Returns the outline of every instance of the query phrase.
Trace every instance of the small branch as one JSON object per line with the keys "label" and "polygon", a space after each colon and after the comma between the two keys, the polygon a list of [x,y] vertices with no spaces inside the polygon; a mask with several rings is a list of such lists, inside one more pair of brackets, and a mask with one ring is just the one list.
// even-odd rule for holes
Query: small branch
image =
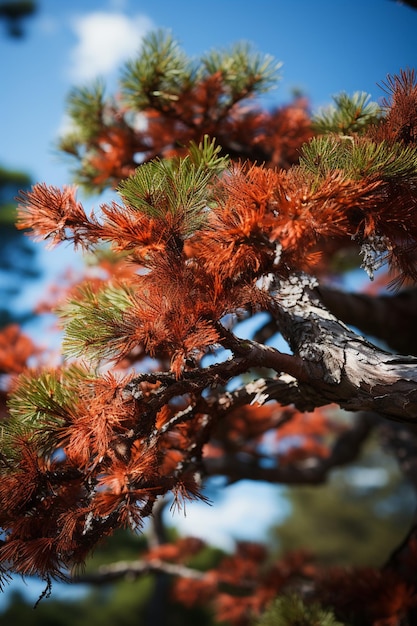
{"label": "small branch", "polygon": [[[90,574],[84,574],[72,580],[73,584],[83,584],[104,585],[122,579],[133,581],[142,576],[148,574],[163,574],[198,581],[205,581],[207,573],[176,563],[171,563],[157,559],[153,559],[148,561],[144,560],[128,561],[123,561],[101,566],[98,571]],[[229,580],[222,580],[219,578],[217,582],[217,591],[237,596],[247,595],[255,590],[257,584],[252,580],[245,580],[234,583]]]}
{"label": "small branch", "polygon": [[167,534],[163,519],[163,513],[168,503],[167,498],[159,498],[155,503],[152,510],[150,530],[147,534],[150,547],[155,547],[163,544],[168,541]]}
{"label": "small branch", "polygon": [[[302,359],[278,351],[273,348],[252,341],[235,339],[233,343],[235,350],[239,355],[227,361],[213,365],[207,368],[196,368],[189,371],[185,371],[179,380],[170,372],[158,372],[150,374],[142,374],[128,383],[122,391],[124,395],[131,395],[138,403],[142,403],[146,414],[155,416],[161,408],[174,398],[185,394],[198,395],[205,389],[222,386],[230,380],[256,367],[272,368],[277,371],[292,374],[300,380],[307,380]],[[168,425],[164,428],[164,432],[179,422],[193,418],[193,408],[188,407],[174,416]],[[161,385],[148,397],[144,398],[141,387],[144,382]],[[150,419],[148,427],[148,436],[154,436],[161,433],[154,430],[154,420]],[[281,384],[282,391],[285,385]]]}
{"label": "small branch", "polygon": [[[347,410],[378,412],[391,419],[412,423],[417,421],[417,358],[388,353],[378,348],[351,330],[329,312],[320,301],[315,279],[305,275],[292,275],[289,280],[276,283],[271,302],[271,309],[284,336],[290,344],[293,354],[286,354],[255,341],[239,339],[219,324],[222,345],[233,352],[233,358],[206,368],[186,370],[178,380],[171,372],[164,372],[140,375],[128,384],[123,392],[134,397],[149,417],[140,421],[149,430],[140,434],[150,436],[153,431],[157,412],[174,397],[187,394],[193,397],[199,396],[204,389],[223,387],[231,379],[258,367],[272,369],[278,373],[273,395],[270,382],[267,394],[284,404],[294,403],[299,410],[307,410],[333,403]],[[142,382],[160,383],[150,397],[144,398],[141,389]],[[193,415],[192,409],[187,410],[177,418],[184,421]]]}
{"label": "small branch", "polygon": [[[149,601],[147,606],[144,626],[159,623],[164,623],[166,620],[167,601],[169,594],[169,578],[166,572],[158,571],[155,576],[155,581]],[[148,543],[150,547],[157,547],[167,542],[167,534],[163,519],[163,512],[167,504],[167,498],[161,498],[156,500],[152,510],[150,529],[148,535]]]}
{"label": "small branch", "polygon": [[240,339],[220,324],[220,323],[216,325],[222,338],[222,345],[226,348],[230,349],[235,355],[244,358],[249,361],[251,367],[263,367],[270,368],[278,372],[284,372],[295,377],[299,380],[308,380],[308,375],[304,367],[303,360],[296,356],[281,352],[274,348],[257,342],[253,340],[244,339]]}
{"label": "small branch", "polygon": [[394,455],[403,474],[406,479],[417,493],[417,432],[416,427],[412,425],[392,422],[385,422],[380,430],[382,442],[390,451]]}
{"label": "small branch", "polygon": [[157,559],[153,559],[148,561],[144,560],[126,561],[122,561],[100,566],[96,572],[89,574],[84,574],[72,580],[75,583],[84,583],[100,585],[112,582],[123,578],[131,581],[150,573],[164,573],[173,576],[178,576],[195,580],[203,580],[205,575],[201,572],[187,567],[181,564],[170,563]]}
{"label": "small branch", "polygon": [[244,460],[240,455],[231,456],[230,454],[213,458],[209,457],[204,459],[204,466],[207,475],[225,475],[233,482],[243,479],[258,480],[277,484],[300,485],[317,485],[325,482],[331,470],[337,467],[341,467],[350,463],[357,458],[365,441],[374,427],[381,420],[374,414],[363,413],[360,417],[354,427],[343,433],[336,441],[329,456],[325,458],[312,458],[305,462],[296,465],[268,467],[264,467],[258,463],[257,459]]}

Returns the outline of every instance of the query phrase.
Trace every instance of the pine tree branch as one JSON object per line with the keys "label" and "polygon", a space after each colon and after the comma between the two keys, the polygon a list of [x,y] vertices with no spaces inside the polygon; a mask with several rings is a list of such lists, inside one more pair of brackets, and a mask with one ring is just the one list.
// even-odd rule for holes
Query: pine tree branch
{"label": "pine tree branch", "polygon": [[222,385],[232,378],[247,372],[253,367],[260,367],[273,368],[280,372],[284,371],[297,376],[301,379],[305,378],[302,360],[269,347],[249,340],[241,340],[235,337],[226,344],[232,347],[237,356],[227,361],[204,368],[197,368],[184,372],[179,380],[171,372],[157,372],[149,374],[142,374],[135,378],[126,385],[125,394],[131,394],[137,401],[141,401],[143,395],[140,385],[144,382],[161,385],[153,392],[153,397],[147,400],[147,407],[153,412],[157,411],[170,400],[175,397],[188,393],[196,394],[207,388]]}
{"label": "pine tree branch", "polygon": [[304,401],[315,407],[334,402],[344,409],[356,411],[362,410],[379,412],[388,418],[401,421],[415,423],[417,412],[417,358],[392,354],[381,350],[348,328],[327,310],[322,303],[316,290],[317,282],[304,275],[291,277],[287,282],[281,281],[275,294],[276,314],[281,332],[296,356],[302,359],[304,377],[307,373],[308,381],[299,379],[300,394]]}
{"label": "pine tree branch", "polygon": [[210,457],[204,459],[204,468],[207,475],[224,475],[232,482],[245,479],[263,481],[276,484],[299,485],[317,485],[326,482],[329,473],[336,467],[341,467],[350,463],[358,457],[364,444],[375,426],[381,421],[377,415],[370,413],[362,413],[355,425],[347,431],[343,432],[336,441],[328,457],[324,458],[310,458],[306,461],[291,465],[278,465],[274,467],[265,467],[256,459],[244,460],[240,454],[233,455],[229,454],[214,458]]}
{"label": "pine tree branch", "polygon": [[168,499],[160,498],[155,503],[152,510],[151,525],[149,533],[147,535],[150,548],[165,544],[168,540],[166,528],[163,519],[163,513],[168,503]]}
{"label": "pine tree branch", "polygon": [[[150,626],[159,623],[164,623],[167,618],[166,614],[167,608],[167,600],[169,596],[169,576],[167,572],[162,571],[158,571],[155,577],[155,581],[151,595],[147,606],[145,618],[144,626]],[[164,510],[167,505],[167,499],[161,498],[155,502],[152,511],[152,515],[150,518],[150,529],[147,535],[148,539],[148,544],[151,549],[161,545],[168,541],[166,528],[164,524],[163,515]]]}
{"label": "pine tree branch", "polygon": [[144,560],[126,561],[115,562],[107,565],[103,565],[98,568],[97,572],[84,574],[79,576],[73,580],[74,583],[102,585],[122,579],[135,580],[139,577],[151,573],[165,573],[174,576],[179,576],[196,580],[200,580],[204,579],[204,573],[177,563],[170,563],[157,559],[153,559],[148,561]]}
{"label": "pine tree branch", "polygon": [[353,294],[320,285],[319,292],[325,306],[337,317],[342,321],[358,328],[363,332],[386,342],[392,349],[397,350],[403,354],[417,354],[417,336],[415,332],[415,322],[417,315],[417,289],[410,289],[395,295],[372,296],[367,294]]}
{"label": "pine tree branch", "polygon": [[[280,281],[275,296],[274,313],[281,331],[295,354],[285,354],[271,347],[253,341],[239,339],[223,328],[221,344],[233,352],[234,357],[225,362],[205,368],[185,371],[180,379],[166,372],[141,375],[129,383],[125,392],[132,394],[139,402],[141,398],[140,382],[160,383],[153,398],[147,401],[147,408],[154,414],[173,397],[188,393],[201,393],[203,389],[215,388],[223,385],[232,378],[259,367],[272,369],[278,373],[278,379],[258,382],[254,395],[261,392],[268,399],[275,399],[282,404],[294,403],[299,410],[309,410],[335,402],[342,408],[354,411],[373,411],[381,413],[391,419],[412,423],[416,421],[417,409],[417,358],[393,354],[381,350],[347,327],[326,309],[319,299],[319,292],[313,290],[317,283],[305,276],[294,276],[287,283]],[[246,388],[242,393],[242,398],[249,392]]]}
{"label": "pine tree branch", "polygon": [[[159,559],[153,559],[148,561],[139,559],[134,561],[122,561],[100,566],[97,572],[81,575],[71,581],[75,584],[85,584],[102,585],[122,579],[133,581],[142,576],[153,573],[156,574],[161,573],[171,576],[184,578],[196,581],[203,581],[207,578],[207,573],[186,566],[182,564],[163,561]],[[241,581],[234,583],[228,580],[224,581],[220,578],[217,582],[217,591],[238,596],[247,595],[255,590],[256,586],[255,581]]]}

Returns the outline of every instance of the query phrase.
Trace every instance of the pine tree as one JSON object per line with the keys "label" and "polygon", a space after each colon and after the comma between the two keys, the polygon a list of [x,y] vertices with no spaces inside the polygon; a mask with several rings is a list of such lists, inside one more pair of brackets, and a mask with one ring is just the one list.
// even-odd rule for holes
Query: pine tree
{"label": "pine tree", "polygon": [[[88,215],[71,186],[60,189],[41,183],[20,195],[19,225],[53,246],[68,241],[97,257],[96,273],[71,289],[57,311],[64,329],[64,360],[59,368],[29,369],[13,380],[8,417],[2,432],[0,504],[3,539],[0,551],[1,571],[44,577],[48,593],[52,580],[74,575],[94,548],[119,527],[139,531],[169,493],[180,510],[187,500],[205,499],[203,481],[214,475],[291,484],[321,484],[333,468],[352,462],[371,433],[379,432],[409,480],[414,481],[417,357],[392,352],[370,342],[342,321],[346,314],[368,333],[391,343],[382,319],[399,310],[396,294],[382,300],[377,290],[362,298],[332,289],[332,278],[341,272],[341,259],[348,258],[350,267],[360,267],[384,289],[389,281],[399,289],[412,287],[416,280],[417,218],[417,84],[413,70],[385,79],[386,100],[380,108],[364,94],[339,95],[331,109],[311,117],[303,99],[269,113],[254,98],[272,85],[279,65],[243,45],[204,56],[198,64],[190,61],[170,36],[158,32],[147,38],[139,55],[123,69],[120,100],[106,98],[103,85],[73,90],[68,102],[74,130],[61,140],[61,149],[75,159],[75,180],[89,192],[113,186],[120,197]],[[149,573],[175,576],[174,596],[187,605],[213,602],[218,620],[242,626],[261,614],[277,595],[291,589],[318,602],[316,615],[324,608],[329,624],[345,618],[375,624],[380,620],[411,620],[415,605],[415,528],[382,569],[322,573],[306,553],[291,553],[270,564],[265,547],[243,543],[206,573],[188,565],[203,546],[188,539],[154,546],[143,560],[101,569],[100,581]],[[239,323],[251,319],[254,331],[242,339]],[[414,332],[397,316],[398,335]],[[291,350],[280,351],[274,339],[280,333]],[[334,406],[354,413],[346,423]],[[272,435],[275,445],[263,452]],[[417,301],[411,290],[409,309]]]}

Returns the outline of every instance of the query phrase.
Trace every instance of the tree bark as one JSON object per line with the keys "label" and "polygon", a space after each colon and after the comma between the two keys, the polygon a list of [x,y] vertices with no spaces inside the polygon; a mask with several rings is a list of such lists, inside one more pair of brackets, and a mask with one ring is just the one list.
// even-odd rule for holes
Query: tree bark
{"label": "tree bark", "polygon": [[356,327],[365,333],[383,341],[391,348],[403,354],[417,354],[417,335],[415,331],[417,316],[417,289],[409,289],[395,295],[388,295],[374,296],[367,294],[362,294],[349,293],[320,285],[319,291],[323,304],[339,319],[345,323]]}
{"label": "tree bark", "polygon": [[361,410],[378,412],[391,419],[413,423],[417,422],[417,357],[392,354],[378,348],[350,329],[327,310],[320,300],[316,279],[299,274],[277,284],[274,291],[275,311],[280,330],[290,346],[295,356],[302,360],[304,372],[303,380],[298,379],[299,394],[305,406],[315,407],[334,402],[344,409],[356,411]]}

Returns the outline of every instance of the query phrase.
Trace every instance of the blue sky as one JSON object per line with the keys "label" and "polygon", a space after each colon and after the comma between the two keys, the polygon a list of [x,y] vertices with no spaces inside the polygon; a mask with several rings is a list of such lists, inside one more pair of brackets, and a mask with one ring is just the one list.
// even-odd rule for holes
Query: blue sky
{"label": "blue sky", "polygon": [[261,0],[243,3],[239,0],[213,0],[209,3],[163,0],[144,2],[132,0],[39,0],[39,11],[35,17],[27,21],[27,37],[20,42],[0,35],[0,74],[2,90],[0,101],[0,164],[26,170],[37,180],[59,185],[69,182],[68,163],[59,159],[54,148],[56,138],[64,126],[65,98],[71,86],[85,84],[99,74],[114,88],[121,62],[135,55],[144,33],[153,28],[168,28],[181,43],[186,53],[195,58],[215,47],[227,47],[238,40],[250,41],[260,51],[270,54],[283,63],[279,87],[268,96],[268,103],[281,103],[289,100],[292,88],[300,88],[310,97],[313,109],[329,103],[332,95],[341,91],[367,91],[376,99],[382,95],[376,84],[401,68],[417,66],[417,11],[391,0],[291,0]]}
{"label": "blue sky", "polygon": [[[341,92],[367,91],[376,100],[384,95],[376,84],[403,68],[417,66],[417,11],[390,0],[259,0],[252,2],[237,0],[212,0],[206,4],[182,0],[156,0],[145,2],[130,0],[39,0],[39,13],[27,22],[27,36],[19,42],[0,34],[0,165],[27,171],[35,180],[60,185],[71,182],[67,163],[59,158],[54,147],[58,135],[65,126],[65,98],[72,86],[84,84],[100,74],[115,88],[120,64],[135,55],[144,34],[154,28],[169,28],[187,53],[195,58],[215,47],[227,47],[238,41],[249,41],[261,52],[270,54],[283,63],[279,87],[265,100],[272,105],[287,102],[294,88],[301,89],[310,99],[313,110],[330,103],[332,95]],[[181,525],[184,531],[205,527],[217,532],[218,520],[222,520],[222,535],[218,534],[218,543],[225,543],[225,531],[243,530],[249,535],[266,531],[266,522],[272,521],[280,506],[276,488],[265,495],[260,485],[252,492],[244,485],[236,487],[234,498],[210,509],[190,506]],[[68,256],[59,250],[44,257],[45,264],[55,272],[67,262]],[[266,509],[259,506],[261,501],[266,502]]]}

